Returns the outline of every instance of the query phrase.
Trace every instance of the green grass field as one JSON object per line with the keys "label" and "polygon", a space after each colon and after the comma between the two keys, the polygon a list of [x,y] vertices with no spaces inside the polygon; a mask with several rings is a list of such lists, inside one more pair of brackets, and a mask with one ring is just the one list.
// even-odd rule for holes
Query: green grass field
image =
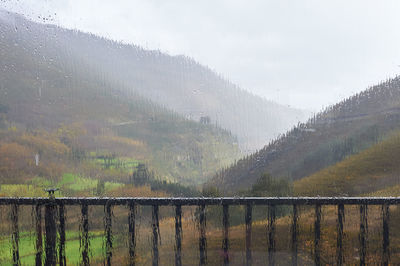
{"label": "green grass field", "polygon": [[[37,177],[29,181],[25,184],[0,184],[0,194],[3,196],[26,197],[46,197],[47,193],[43,190],[50,187],[55,187],[61,189],[55,193],[57,197],[64,196],[72,196],[77,193],[83,193],[87,196],[93,196],[97,186],[98,180],[77,175],[70,173],[64,173],[61,179],[57,182],[52,182],[46,178]],[[114,182],[105,182],[104,187],[106,192],[119,187],[121,187],[125,184]]]}
{"label": "green grass field", "polygon": [[[140,161],[136,160],[132,158],[124,157],[120,157],[116,158],[110,159],[109,165],[109,169],[119,169],[124,170],[128,172],[131,172],[133,168],[137,166],[138,165]],[[104,168],[106,167],[105,160],[100,158],[95,158],[91,161],[97,165],[101,166]]]}
{"label": "green grass field", "polygon": [[[35,237],[33,233],[22,232],[24,233],[20,233],[19,252],[21,263],[21,265],[35,265]],[[74,231],[66,231],[66,257],[68,265],[78,265],[80,261],[80,245],[79,236],[78,232]],[[90,232],[90,251],[92,259],[101,259],[103,255],[103,231],[98,231],[96,232]],[[10,239],[8,237],[0,239],[0,265],[12,265],[12,255]]]}

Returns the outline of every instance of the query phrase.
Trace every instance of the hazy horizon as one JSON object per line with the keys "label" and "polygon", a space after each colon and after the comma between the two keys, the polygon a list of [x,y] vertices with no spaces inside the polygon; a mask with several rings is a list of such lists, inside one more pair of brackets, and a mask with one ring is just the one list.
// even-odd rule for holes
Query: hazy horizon
{"label": "hazy horizon", "polygon": [[92,33],[112,39],[142,46],[147,49],[157,49],[172,55],[184,54],[209,67],[244,89],[278,103],[293,107],[317,111],[324,107],[335,103],[385,79],[394,76],[400,72],[400,37],[396,34],[400,19],[396,13],[400,5],[397,1],[389,1],[381,4],[370,1],[335,1],[335,3],[321,3],[317,1],[303,1],[294,3],[286,1],[274,2],[255,1],[250,5],[240,1],[227,1],[192,3],[177,0],[165,2],[149,1],[119,1],[115,2],[103,1],[99,2],[70,0],[65,2],[45,1],[3,1],[0,6],[7,10],[23,14],[33,20]]}

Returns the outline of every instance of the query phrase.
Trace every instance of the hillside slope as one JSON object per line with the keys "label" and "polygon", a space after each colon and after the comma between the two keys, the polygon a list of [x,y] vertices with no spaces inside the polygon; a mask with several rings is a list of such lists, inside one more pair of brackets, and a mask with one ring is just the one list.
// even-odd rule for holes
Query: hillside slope
{"label": "hillside slope", "polygon": [[226,192],[231,192],[251,186],[263,173],[270,172],[273,176],[297,180],[310,175],[322,169],[338,162],[350,155],[355,154],[371,146],[384,139],[392,131],[400,128],[400,77],[396,77],[373,87],[324,110],[304,124],[300,124],[259,151],[240,160],[230,167],[217,174],[210,183],[217,186]]}
{"label": "hillside slope", "polygon": [[170,56],[157,51],[148,51],[137,46],[121,44],[88,34],[64,29],[51,25],[44,25],[31,22],[18,15],[8,13],[0,10],[1,34],[10,40],[12,45],[18,45],[24,47],[27,52],[39,54],[47,60],[56,60],[75,72],[88,74],[95,73],[104,81],[118,86],[122,91],[129,92],[133,91],[144,97],[169,108],[184,116],[197,121],[202,117],[209,117],[212,124],[216,124],[230,131],[237,136],[241,149],[253,151],[263,146],[271,139],[284,132],[299,121],[303,121],[308,117],[308,113],[282,106],[246,92],[218,75],[214,72],[191,59],[183,56]]}
{"label": "hillside slope", "polygon": [[[21,23],[28,23],[18,16],[6,15],[6,23],[2,12],[0,15],[0,128],[6,131],[15,128],[21,137],[24,131],[31,135],[43,134],[56,135],[72,150],[80,150],[87,155],[94,154],[93,156],[126,157],[146,163],[158,176],[171,181],[178,181],[185,184],[198,184],[203,182],[221,167],[229,164],[239,156],[237,141],[229,132],[211,124],[205,125],[190,120],[131,91],[127,91],[123,87],[93,71],[84,64],[57,53],[58,44],[41,45],[51,36],[44,25],[31,24],[20,29]],[[63,32],[77,38],[87,36],[51,27],[58,32]],[[36,147],[29,156],[34,159],[34,153],[41,153],[41,147]],[[35,29],[28,28],[32,25],[49,35],[38,34]],[[15,140],[0,139],[5,145]],[[11,27],[9,18],[14,18],[17,22]],[[60,132],[66,132],[64,137]]]}
{"label": "hillside slope", "polygon": [[370,193],[399,185],[400,181],[399,177],[400,171],[400,134],[398,133],[384,141],[377,144],[355,155],[353,155],[334,165],[317,172],[310,176],[306,177],[294,182],[294,194],[304,196],[355,196]]}

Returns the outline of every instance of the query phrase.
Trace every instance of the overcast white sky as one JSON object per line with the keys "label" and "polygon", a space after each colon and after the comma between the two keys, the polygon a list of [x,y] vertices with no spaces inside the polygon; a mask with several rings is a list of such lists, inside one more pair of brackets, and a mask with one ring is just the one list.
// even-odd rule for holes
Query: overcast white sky
{"label": "overcast white sky", "polygon": [[38,15],[53,19],[50,23],[94,33],[117,40],[137,44],[150,49],[159,49],[172,55],[183,54],[190,56],[201,63],[207,65],[246,90],[283,104],[317,111],[323,106],[327,106],[396,74],[400,73],[400,1],[340,0],[267,0],[204,0],[198,1],[182,0],[16,0],[0,0],[0,7],[23,14],[32,19],[38,19]]}

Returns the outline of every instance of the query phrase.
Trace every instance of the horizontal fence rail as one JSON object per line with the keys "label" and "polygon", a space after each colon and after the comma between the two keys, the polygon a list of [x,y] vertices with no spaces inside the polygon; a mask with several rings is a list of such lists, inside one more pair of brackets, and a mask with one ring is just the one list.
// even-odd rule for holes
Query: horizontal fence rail
{"label": "horizontal fence rail", "polygon": [[[207,264],[206,212],[204,207],[212,205],[220,205],[222,209],[222,238],[221,247],[224,265],[229,265],[230,261],[229,251],[231,242],[229,238],[230,218],[229,206],[240,205],[245,206],[245,257],[246,265],[252,265],[252,240],[253,206],[260,205],[268,206],[267,221],[267,260],[265,264],[273,265],[280,261],[276,256],[276,239],[279,238],[276,229],[277,218],[276,213],[277,206],[292,206],[290,231],[291,245],[291,262],[293,266],[299,264],[298,251],[299,232],[298,228],[299,206],[314,206],[313,241],[313,250],[312,255],[315,265],[321,265],[321,205],[337,206],[336,245],[336,264],[341,265],[345,264],[343,248],[345,205],[359,205],[359,236],[358,259],[360,265],[366,265],[368,229],[367,210],[369,205],[381,205],[382,237],[381,241],[382,255],[380,264],[385,265],[390,264],[389,244],[389,205],[400,205],[400,197],[253,197],[189,198],[110,198],[106,197],[98,198],[61,197],[56,199],[52,196],[48,198],[20,198],[0,197],[0,205],[11,205],[10,213],[11,233],[11,257],[14,265],[20,265],[19,220],[20,206],[29,205],[34,206],[32,213],[36,220],[34,227],[36,239],[35,256],[35,265],[66,265],[65,242],[65,229],[66,225],[65,212],[66,206],[80,206],[80,256],[82,265],[90,265],[89,236],[89,223],[88,206],[104,206],[104,218],[105,245],[104,264],[111,265],[113,252],[112,219],[112,207],[124,205],[128,207],[129,212],[127,218],[128,251],[129,265],[135,265],[137,231],[135,226],[137,217],[136,210],[137,206],[151,206],[152,265],[160,264],[159,257],[160,234],[159,213],[160,206],[175,206],[175,265],[182,265],[182,237],[184,233],[182,229],[182,206],[198,206],[199,232],[199,265]],[[42,230],[42,207],[45,211],[44,220],[45,230]]]}
{"label": "horizontal fence rail", "polygon": [[348,205],[384,205],[382,204],[395,205],[400,204],[400,197],[221,197],[211,198],[201,197],[179,198],[156,198],[140,197],[136,198],[128,197],[103,197],[99,198],[95,197],[62,197],[51,199],[44,197],[30,198],[32,197],[0,197],[0,205],[9,205],[13,204],[24,205],[30,205],[45,204],[52,200],[57,204],[74,205],[80,205],[84,204],[91,205],[104,205],[108,204],[117,205],[127,205],[131,203],[150,206],[156,205],[161,206],[179,206],[222,205],[273,205],[314,205],[318,204],[323,205],[337,205],[341,204]]}

